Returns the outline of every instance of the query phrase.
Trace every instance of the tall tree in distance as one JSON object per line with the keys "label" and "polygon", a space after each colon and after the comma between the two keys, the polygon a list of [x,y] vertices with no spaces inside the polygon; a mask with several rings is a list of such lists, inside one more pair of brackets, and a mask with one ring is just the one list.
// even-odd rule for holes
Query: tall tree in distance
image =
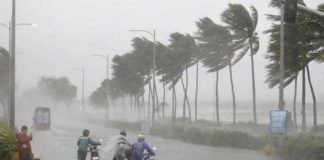
{"label": "tall tree in distance", "polygon": [[228,37],[225,27],[215,24],[210,18],[206,17],[204,17],[199,20],[196,24],[198,28],[198,30],[196,34],[196,38],[198,41],[201,54],[201,58],[202,62],[205,67],[209,68],[208,72],[216,72],[216,87],[215,94],[216,98],[215,105],[216,112],[217,124],[220,124],[219,104],[218,81],[219,80],[218,75],[219,71],[227,66],[227,60],[228,62],[226,55],[222,52],[220,52],[220,47],[229,40]]}
{"label": "tall tree in distance", "polygon": [[52,77],[43,77],[39,80],[38,84],[38,88],[40,88],[43,92],[47,94],[52,98],[54,104],[55,103],[60,103],[62,102],[68,105],[70,105],[76,96],[77,87],[70,83],[69,79],[65,77],[56,78]]}
{"label": "tall tree in distance", "polygon": [[[235,36],[235,39],[245,41],[245,49],[249,48],[250,52],[251,64],[252,79],[253,107],[252,106],[253,112],[253,120],[255,126],[257,124],[256,103],[255,79],[254,64],[254,60],[253,56],[256,54],[259,49],[259,42],[257,34],[255,31],[257,26],[258,20],[258,13],[255,7],[251,6],[251,13],[248,12],[248,11],[243,5],[239,4],[229,4],[229,8],[223,12],[222,17],[223,22],[225,22],[230,29],[234,32]],[[238,56],[245,56],[243,55],[247,52],[241,52],[242,54]]]}
{"label": "tall tree in distance", "polygon": [[172,33],[170,36],[170,45],[168,46],[173,54],[178,55],[177,58],[179,65],[185,73],[186,79],[186,86],[184,83],[182,76],[180,78],[184,93],[183,112],[183,118],[185,118],[185,113],[186,105],[187,103],[189,119],[191,120],[191,107],[189,101],[187,90],[188,90],[188,68],[194,64],[194,57],[198,51],[198,50],[197,46],[193,37],[192,37],[188,34],[183,34],[176,32],[177,33]]}

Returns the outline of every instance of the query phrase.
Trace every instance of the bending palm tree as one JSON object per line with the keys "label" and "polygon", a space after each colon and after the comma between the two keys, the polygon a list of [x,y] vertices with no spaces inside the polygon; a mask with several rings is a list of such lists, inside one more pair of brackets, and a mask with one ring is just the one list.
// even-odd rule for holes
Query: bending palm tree
{"label": "bending palm tree", "polygon": [[[234,33],[236,37],[236,39],[245,41],[245,49],[249,48],[250,52],[251,60],[252,81],[253,103],[253,120],[255,126],[257,124],[256,103],[255,78],[254,67],[254,59],[253,57],[257,52],[259,48],[259,42],[257,34],[255,31],[257,26],[258,18],[258,13],[256,9],[252,6],[251,8],[252,12],[250,13],[247,11],[245,7],[240,4],[229,4],[229,8],[222,14],[222,19],[231,29]],[[246,52],[240,52],[243,54],[239,55],[239,56],[243,57]]]}

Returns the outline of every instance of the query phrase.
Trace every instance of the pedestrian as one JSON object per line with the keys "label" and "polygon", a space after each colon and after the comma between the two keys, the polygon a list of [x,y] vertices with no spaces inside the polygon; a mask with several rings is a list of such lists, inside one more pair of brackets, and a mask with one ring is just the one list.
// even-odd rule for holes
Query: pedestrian
{"label": "pedestrian", "polygon": [[77,157],[78,155],[78,160],[86,160],[88,149],[89,145],[96,146],[101,145],[101,143],[93,141],[89,136],[90,135],[90,131],[88,129],[84,129],[83,131],[83,135],[79,137],[79,138],[77,142],[78,148]]}
{"label": "pedestrian", "polygon": [[32,139],[32,135],[31,131],[30,134],[26,134],[28,133],[28,127],[24,125],[21,129],[21,132],[16,135],[17,141],[17,147],[19,154],[20,160],[32,160],[33,158],[33,156],[30,142]]}

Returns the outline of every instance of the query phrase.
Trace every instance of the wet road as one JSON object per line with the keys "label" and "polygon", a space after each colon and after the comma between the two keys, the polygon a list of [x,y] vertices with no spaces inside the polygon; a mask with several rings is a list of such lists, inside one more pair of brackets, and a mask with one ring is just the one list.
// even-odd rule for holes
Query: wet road
{"label": "wet road", "polygon": [[[90,131],[90,137],[97,139],[101,138],[104,139],[104,144],[100,147],[102,160],[111,160],[111,153],[106,151],[108,150],[104,148],[109,148],[109,139],[118,134],[119,130],[106,127],[102,124],[86,122],[87,118],[80,118],[80,114],[71,112],[68,114],[59,114],[59,118],[54,116],[53,121],[52,130],[48,131],[32,131],[34,136],[32,143],[34,153],[43,160],[76,160],[77,140],[84,128],[88,128]],[[148,141],[151,146],[155,146],[157,149],[157,155],[154,159],[161,160],[197,160],[195,159],[204,160],[271,160],[271,158],[259,152],[251,150],[245,150],[225,148],[210,147],[186,143],[176,140],[164,139],[152,136],[146,136],[146,141]],[[134,142],[136,139],[136,132],[128,132],[129,141]],[[94,114],[92,117],[96,117]]]}

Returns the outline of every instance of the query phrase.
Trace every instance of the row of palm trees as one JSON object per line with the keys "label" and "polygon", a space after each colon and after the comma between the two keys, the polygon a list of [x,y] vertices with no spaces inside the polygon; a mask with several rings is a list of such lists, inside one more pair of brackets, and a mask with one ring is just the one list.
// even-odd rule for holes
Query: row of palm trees
{"label": "row of palm trees", "polygon": [[[197,120],[197,114],[199,63],[208,68],[208,72],[214,72],[216,75],[215,105],[217,124],[220,124],[218,83],[219,81],[219,71],[228,67],[230,75],[230,82],[232,94],[233,108],[233,123],[236,124],[236,105],[235,92],[232,67],[242,59],[247,54],[249,54],[251,62],[253,123],[257,125],[255,81],[254,56],[259,51],[259,39],[256,30],[258,22],[258,11],[252,6],[249,10],[240,4],[229,4],[228,8],[221,14],[221,18],[224,25],[214,23],[210,18],[206,17],[199,19],[196,23],[197,31],[192,35],[175,32],[170,35],[169,44],[165,45],[159,42],[155,44],[157,50],[156,61],[157,68],[156,72],[163,86],[163,90],[162,107],[156,108],[148,108],[148,113],[158,110],[165,116],[165,101],[166,85],[172,94],[171,118],[175,121],[177,113],[177,94],[175,88],[179,81],[183,91],[182,117],[191,119],[192,113],[188,95],[188,69],[194,65],[196,69],[196,88],[194,114],[194,120]],[[157,93],[153,95],[151,82],[152,64],[153,42],[143,38],[136,37],[132,41],[133,49],[128,53],[122,55],[118,55],[113,58],[113,78],[109,80],[105,80],[95,93],[103,93],[103,87],[108,85],[109,91],[105,93],[108,93],[112,99],[120,97],[130,96],[134,100],[134,104],[139,108],[139,112],[143,111],[144,99],[144,93],[148,91],[148,97],[147,101],[149,105],[151,100],[155,95],[158,105],[160,100]],[[294,80],[297,87],[297,76],[300,70],[303,72],[303,96],[302,101],[305,109],[305,71],[308,70],[309,83],[310,79],[308,64],[314,60],[323,61],[323,20],[313,16],[299,12],[296,25],[297,30],[292,30],[291,33],[298,36],[294,38],[286,37],[287,40],[295,39],[297,43],[292,43],[289,50],[285,48],[286,52],[285,57],[285,86],[287,86]],[[279,84],[279,31],[280,25],[277,23],[281,16],[275,15],[268,15],[269,19],[275,22],[271,28],[265,32],[271,34],[271,38],[267,58],[271,62],[267,67],[268,73],[267,82],[271,88]],[[314,102],[314,126],[316,126],[316,100],[314,91],[310,83]],[[275,7],[279,6],[278,0],[272,0],[271,5]],[[305,115],[303,111],[303,126],[305,119]],[[294,115],[296,115],[295,107],[294,105]],[[318,8],[323,10],[323,5]],[[91,97],[97,97],[94,93]]]}
{"label": "row of palm trees", "polygon": [[[188,95],[188,69],[195,65],[196,67],[196,86],[194,119],[197,120],[198,104],[197,106],[198,96],[198,75],[199,63],[202,63],[205,67],[209,68],[208,72],[217,72],[216,87],[216,101],[217,123],[220,123],[219,114],[218,81],[218,72],[228,66],[230,73],[233,102],[233,123],[236,123],[236,103],[234,85],[232,73],[232,66],[239,62],[250,50],[252,69],[253,103],[254,123],[257,124],[256,109],[256,99],[254,75],[254,66],[253,57],[257,52],[259,48],[259,43],[257,35],[255,32],[258,20],[257,10],[252,6],[250,13],[242,4],[229,4],[229,8],[222,13],[222,20],[227,25],[220,25],[213,22],[210,18],[206,17],[200,19],[196,22],[197,28],[197,32],[192,35],[175,32],[170,35],[169,45],[165,45],[159,42],[155,44],[157,52],[156,59],[157,68],[155,73],[158,75],[163,86],[163,104],[161,109],[164,116],[165,108],[165,86],[168,86],[172,94],[172,119],[175,120],[177,112],[177,96],[175,88],[179,81],[184,93],[182,112],[182,116],[191,120],[192,113]],[[128,53],[122,55],[118,55],[113,58],[113,78],[106,83],[101,85],[109,85],[109,94],[116,98],[122,97],[126,95],[134,97],[136,104],[144,103],[143,96],[146,90],[144,89],[147,85],[148,96],[148,104],[154,95],[159,102],[158,94],[153,95],[151,83],[153,43],[147,39],[136,37],[132,41],[133,50]]]}

